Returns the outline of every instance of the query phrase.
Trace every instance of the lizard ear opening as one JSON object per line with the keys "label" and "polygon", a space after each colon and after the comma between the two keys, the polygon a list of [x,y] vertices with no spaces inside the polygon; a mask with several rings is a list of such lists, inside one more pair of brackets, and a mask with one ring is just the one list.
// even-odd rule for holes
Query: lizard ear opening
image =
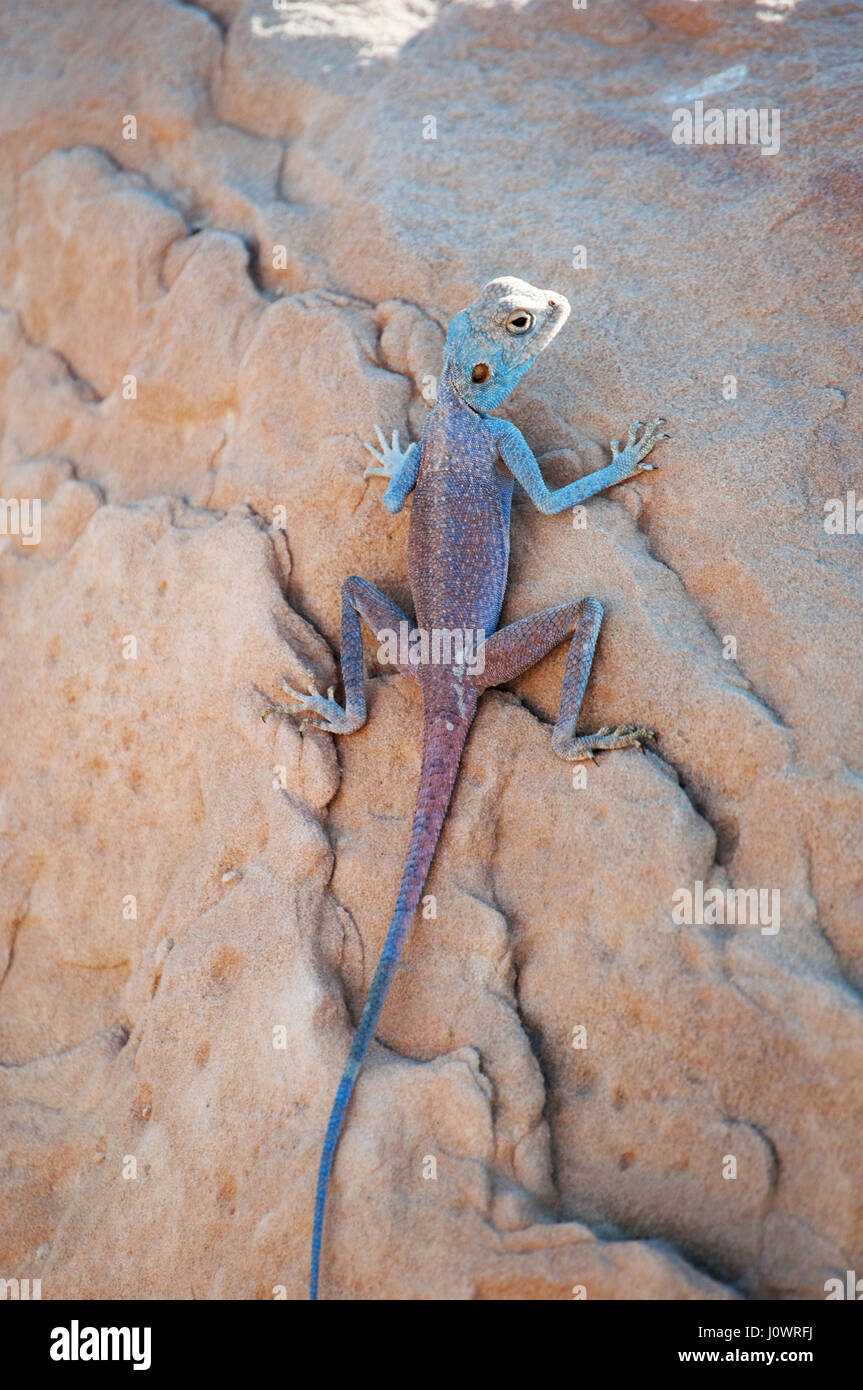
{"label": "lizard ear opening", "polygon": [[479,384],[486,382],[489,378],[491,374],[491,369],[487,364],[482,362],[475,365],[472,372],[471,377],[472,382]]}

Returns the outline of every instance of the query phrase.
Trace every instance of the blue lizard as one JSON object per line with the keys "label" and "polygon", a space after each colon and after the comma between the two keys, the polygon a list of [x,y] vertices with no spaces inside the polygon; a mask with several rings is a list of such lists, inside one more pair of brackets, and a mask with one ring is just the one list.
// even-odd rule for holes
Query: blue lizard
{"label": "blue lizard", "polygon": [[[497,631],[507,577],[513,479],[517,479],[540,512],[554,515],[654,466],[644,461],[663,433],[664,420],[632,424],[624,449],[613,440],[611,464],[560,489],[549,490],[526,440],[513,424],[492,416],[567,320],[571,306],[562,294],[542,290],[512,276],[488,282],[474,303],[453,318],[447,334],[444,365],[435,405],[426,420],[421,440],[402,451],[397,431],[390,446],[377,428],[381,451],[365,446],[379,462],[365,473],[390,479],[382,501],[389,512],[397,513],[414,491],[408,546],[408,569],[419,640],[395,655],[398,668],[421,686],[424,715],[423,751],[416,809],[395,912],[328,1121],[318,1176],[311,1255],[310,1298],[317,1299],[328,1183],[345,1115],[427,877],[455,783],[463,749],[481,691],[516,678],[571,634],[559,713],[551,738],[554,753],[570,762],[593,757],[596,751],[636,746],[656,737],[650,729],[626,725],[577,736],[575,726],[589,675],[602,617],[602,606],[593,598],[557,605]],[[381,640],[409,622],[404,611],[367,581],[350,576],[342,587],[341,664],[346,704],[319,694],[312,679],[308,695],[284,687],[307,715],[303,722],[334,734],[349,734],[366,722],[361,618]],[[462,635],[449,646],[450,660],[428,657],[435,634]],[[296,713],[296,708],[273,705],[264,713]]]}

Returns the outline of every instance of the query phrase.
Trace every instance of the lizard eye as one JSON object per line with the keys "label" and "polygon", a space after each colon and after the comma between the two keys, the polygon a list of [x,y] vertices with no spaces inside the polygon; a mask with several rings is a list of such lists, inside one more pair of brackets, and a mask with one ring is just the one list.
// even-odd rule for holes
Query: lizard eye
{"label": "lizard eye", "polygon": [[480,362],[474,366],[471,376],[471,380],[475,383],[483,383],[488,380],[491,373],[488,364]]}
{"label": "lizard eye", "polygon": [[518,310],[508,316],[505,325],[507,332],[514,334],[523,334],[531,330],[536,321],[535,316],[527,310]]}

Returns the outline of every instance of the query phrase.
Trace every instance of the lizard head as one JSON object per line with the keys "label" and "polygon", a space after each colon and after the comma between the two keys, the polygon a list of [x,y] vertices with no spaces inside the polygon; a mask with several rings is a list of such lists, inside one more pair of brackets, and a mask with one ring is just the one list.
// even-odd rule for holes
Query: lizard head
{"label": "lizard head", "polygon": [[486,415],[501,404],[566,321],[570,312],[569,301],[560,293],[543,290],[515,277],[500,277],[487,283],[475,301],[452,320],[447,333],[445,355],[452,382],[460,397],[481,415]]}

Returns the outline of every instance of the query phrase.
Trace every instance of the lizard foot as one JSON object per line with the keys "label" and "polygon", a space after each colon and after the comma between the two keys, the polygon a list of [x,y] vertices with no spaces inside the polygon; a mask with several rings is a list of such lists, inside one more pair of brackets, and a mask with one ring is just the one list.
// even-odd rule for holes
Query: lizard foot
{"label": "lizard foot", "polygon": [[318,718],[304,717],[300,724],[301,731],[308,726],[332,734],[346,734],[354,732],[362,726],[364,719],[361,715],[351,715],[333,699],[334,688],[330,686],[326,698],[318,693],[314,676],[309,676],[308,694],[297,691],[283,679],[283,687],[290,698],[299,704],[299,708],[273,704],[268,705],[261,717],[265,722],[270,714],[289,715],[295,716],[303,711],[307,711]]}
{"label": "lizard foot", "polygon": [[364,442],[363,447],[380,463],[379,467],[369,467],[364,470],[364,477],[379,476],[392,479],[407,457],[409,450],[403,451],[400,446],[398,430],[393,430],[392,444],[388,444],[379,426],[375,426],[380,446],[380,452],[368,443]]}
{"label": "lizard foot", "polygon": [[657,736],[655,731],[647,727],[624,724],[616,727],[604,726],[594,734],[578,735],[568,731],[564,732],[559,725],[555,726],[552,738],[553,747],[558,756],[568,761],[595,760],[595,752],[636,746],[645,752],[644,742],[654,742]]}
{"label": "lizard foot", "polygon": [[662,417],[658,417],[646,424],[641,421],[634,421],[628,432],[626,445],[622,451],[618,440],[611,440],[612,460],[623,468],[628,468],[631,475],[639,472],[652,470],[656,464],[643,462],[661,438],[671,438],[662,428],[668,422]]}

